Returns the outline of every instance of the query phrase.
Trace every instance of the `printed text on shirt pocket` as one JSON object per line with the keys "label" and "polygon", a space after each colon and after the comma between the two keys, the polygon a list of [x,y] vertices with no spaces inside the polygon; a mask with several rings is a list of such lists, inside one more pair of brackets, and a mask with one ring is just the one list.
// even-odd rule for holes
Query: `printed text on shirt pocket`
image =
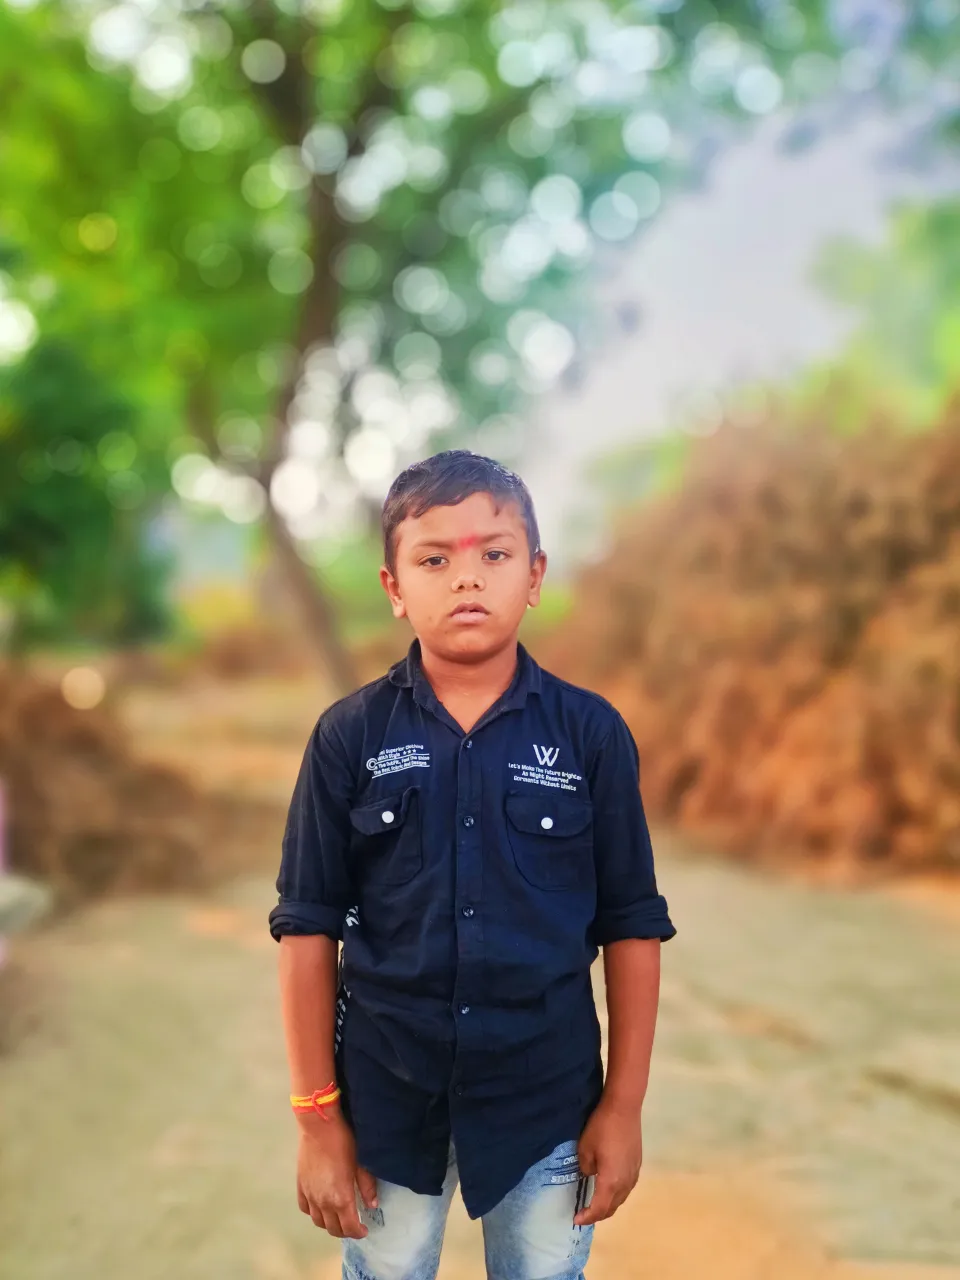
{"label": "printed text on shirt pocket", "polygon": [[390,793],[351,809],[350,820],[354,830],[353,845],[362,875],[384,884],[400,885],[409,882],[422,868],[421,829],[419,807],[419,787],[408,787],[402,792]]}
{"label": "printed text on shirt pocket", "polygon": [[589,801],[569,799],[563,796],[508,793],[505,799],[509,838],[518,870],[531,885],[544,890],[589,889],[594,884],[592,826],[592,806]]}

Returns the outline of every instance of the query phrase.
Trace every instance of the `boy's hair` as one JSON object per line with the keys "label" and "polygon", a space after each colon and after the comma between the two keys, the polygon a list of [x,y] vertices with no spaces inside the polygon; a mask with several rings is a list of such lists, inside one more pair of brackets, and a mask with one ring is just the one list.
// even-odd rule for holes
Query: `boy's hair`
{"label": "boy's hair", "polygon": [[490,493],[498,510],[501,504],[511,502],[518,504],[525,525],[531,559],[540,551],[540,535],[531,495],[520,477],[494,460],[464,449],[443,451],[408,467],[396,477],[386,497],[382,511],[382,525],[385,562],[391,573],[395,572],[396,531],[401,522],[409,517],[418,518],[436,506],[456,505],[476,493]]}

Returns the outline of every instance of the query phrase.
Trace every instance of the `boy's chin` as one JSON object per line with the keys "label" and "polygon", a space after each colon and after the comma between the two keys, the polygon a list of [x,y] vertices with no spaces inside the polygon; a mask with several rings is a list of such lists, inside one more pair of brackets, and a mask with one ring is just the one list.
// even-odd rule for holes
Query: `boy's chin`
{"label": "boy's chin", "polygon": [[502,626],[485,624],[471,626],[445,633],[435,638],[434,642],[426,640],[428,646],[444,656],[454,660],[458,658],[476,660],[499,653],[514,636],[513,632],[505,631]]}

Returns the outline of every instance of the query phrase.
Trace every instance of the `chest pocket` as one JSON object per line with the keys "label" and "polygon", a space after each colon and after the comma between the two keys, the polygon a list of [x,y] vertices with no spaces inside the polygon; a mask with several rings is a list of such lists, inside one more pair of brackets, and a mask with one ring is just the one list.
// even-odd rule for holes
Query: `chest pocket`
{"label": "chest pocket", "polygon": [[531,885],[544,890],[587,889],[594,884],[592,824],[592,804],[588,801],[552,795],[508,794],[505,801],[509,839],[518,870]]}
{"label": "chest pocket", "polygon": [[413,879],[422,868],[421,829],[419,807],[419,788],[411,787],[401,792],[393,793],[350,810],[350,821],[354,829],[353,848],[363,877],[381,884],[402,885]]}

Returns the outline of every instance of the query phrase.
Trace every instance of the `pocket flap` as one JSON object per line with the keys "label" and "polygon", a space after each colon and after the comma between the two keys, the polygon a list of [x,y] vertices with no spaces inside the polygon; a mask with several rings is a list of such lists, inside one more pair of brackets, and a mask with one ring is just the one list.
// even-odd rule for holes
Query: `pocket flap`
{"label": "pocket flap", "polygon": [[350,810],[350,821],[355,829],[365,835],[375,835],[397,830],[405,821],[409,810],[411,797],[419,788],[411,787],[402,792],[384,796]]}
{"label": "pocket flap", "polygon": [[590,824],[592,816],[592,805],[587,801],[563,798],[549,795],[508,794],[506,798],[506,812],[512,824],[521,832],[549,837],[569,837],[580,833]]}

